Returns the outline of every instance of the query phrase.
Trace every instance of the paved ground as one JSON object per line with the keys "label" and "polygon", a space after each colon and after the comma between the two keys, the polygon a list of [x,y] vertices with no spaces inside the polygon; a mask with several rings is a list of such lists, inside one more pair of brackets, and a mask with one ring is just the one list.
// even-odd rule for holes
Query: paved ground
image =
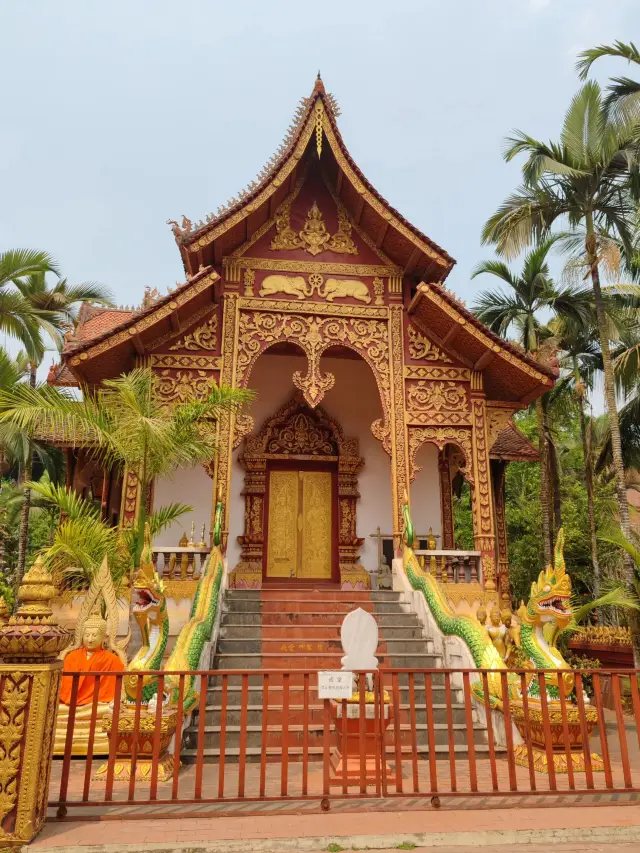
{"label": "paved ground", "polygon": [[540,843],[544,849],[554,842],[569,844],[583,850],[590,843],[596,850],[607,842],[634,842],[636,852],[640,849],[640,805],[583,808],[455,809],[400,811],[336,812],[292,815],[266,814],[260,817],[243,816],[210,818],[148,819],[48,823],[30,849],[62,848],[65,852],[85,848],[85,853],[101,850],[107,853],[185,850],[235,853],[239,851],[308,851],[325,849],[332,841],[346,848],[393,849],[403,842],[429,847],[481,846],[494,847],[525,845],[528,852],[532,843]]}

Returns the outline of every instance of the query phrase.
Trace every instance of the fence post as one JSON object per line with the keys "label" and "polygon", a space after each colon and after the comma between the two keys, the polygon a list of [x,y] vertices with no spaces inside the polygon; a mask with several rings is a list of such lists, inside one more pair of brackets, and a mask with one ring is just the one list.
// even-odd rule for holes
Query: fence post
{"label": "fence post", "polygon": [[57,709],[62,668],[58,655],[71,641],[72,634],[59,626],[52,615],[50,603],[56,592],[51,575],[39,558],[24,576],[18,593],[20,602],[15,613],[0,630],[0,848],[19,847],[31,841],[42,827],[46,815]]}

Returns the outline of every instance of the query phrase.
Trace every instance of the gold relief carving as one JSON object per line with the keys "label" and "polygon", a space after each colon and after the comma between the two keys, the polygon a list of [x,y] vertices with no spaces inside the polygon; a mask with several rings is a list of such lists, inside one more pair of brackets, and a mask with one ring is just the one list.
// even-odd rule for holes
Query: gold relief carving
{"label": "gold relief carving", "polygon": [[225,271],[225,277],[230,281],[239,281],[240,270],[245,269],[301,273],[320,273],[325,275],[382,276],[392,276],[401,272],[399,268],[387,265],[352,264],[346,263],[328,262],[244,257],[237,258],[231,257],[222,258]]}
{"label": "gold relief carving", "polygon": [[281,275],[269,275],[262,281],[259,293],[260,297],[275,295],[273,294],[281,293],[301,299],[313,295],[308,289],[303,276],[297,276],[293,277]]}
{"label": "gold relief carving", "polygon": [[212,271],[202,279],[174,297],[172,301],[163,305],[156,310],[138,320],[135,325],[111,336],[104,341],[94,346],[77,356],[72,357],[69,362],[72,367],[85,360],[96,357],[135,335],[139,334],[156,323],[172,314],[176,308],[186,304],[197,295],[208,288],[219,279],[218,273]]}
{"label": "gold relief carving", "polygon": [[[5,673],[2,682],[2,693],[0,697],[0,728],[2,732],[0,739],[0,841],[10,835],[2,829],[5,819],[16,807],[18,795],[18,775],[20,771],[21,750],[25,731],[26,707],[29,694],[30,679],[27,675]],[[37,771],[37,767],[29,767],[29,772]]]}
{"label": "gold relief carving", "polygon": [[[243,493],[245,500],[245,533],[238,540],[242,546],[240,562],[232,574],[234,586],[260,586],[264,543],[263,519],[267,464],[271,460],[305,460],[338,462],[338,540],[340,563],[350,564],[356,561],[361,541],[356,536],[356,516],[355,503],[359,495],[357,488],[357,474],[364,461],[358,454],[358,438],[345,437],[339,424],[320,407],[310,409],[299,393],[265,422],[257,435],[247,437],[244,451],[239,460],[246,472]],[[293,561],[292,542],[297,541],[297,534],[281,538],[281,544],[276,550],[289,554],[289,564]],[[291,484],[297,478],[297,471],[286,471],[292,475]],[[293,512],[288,527],[297,523]],[[285,488],[279,499],[284,500],[289,492]],[[281,522],[276,529],[283,531]]]}
{"label": "gold relief carving", "polygon": [[178,603],[184,599],[193,600],[198,584],[198,580],[170,579],[163,580],[165,596],[172,599]]}
{"label": "gold relief carving", "polygon": [[448,443],[456,445],[463,451],[465,458],[465,465],[459,469],[466,479],[470,480],[473,462],[473,455],[471,435],[471,430],[461,429],[452,426],[446,427],[409,427],[408,429],[408,440],[411,478],[412,482],[421,468],[416,465],[416,456],[423,443],[427,442],[435,444],[440,450],[444,450]]}
{"label": "gold relief carving", "polygon": [[299,233],[300,247],[305,249],[310,255],[317,255],[329,247],[325,244],[328,244],[330,240],[330,235],[324,222],[322,214],[315,201],[309,211],[303,228]]}
{"label": "gold relief carving", "polygon": [[514,412],[512,408],[505,409],[494,407],[487,407],[486,412],[487,418],[488,440],[488,447],[491,449],[501,431],[505,428],[513,416]]}
{"label": "gold relief carving", "polygon": [[387,308],[367,307],[356,305],[346,305],[315,301],[294,302],[282,300],[254,298],[241,298],[239,303],[241,309],[268,311],[290,312],[331,316],[347,316],[368,319],[377,318],[385,320],[389,317]]}
{"label": "gold relief carving", "polygon": [[367,286],[361,281],[349,279],[341,280],[330,278],[325,283],[324,278],[321,274],[310,274],[307,285],[302,276],[268,275],[262,282],[259,293],[261,297],[282,293],[302,299],[309,298],[316,292],[320,298],[326,298],[328,302],[332,302],[335,298],[351,297],[368,304],[371,300]]}
{"label": "gold relief carving", "polygon": [[254,419],[248,414],[244,412],[240,412],[236,414],[235,421],[233,443],[233,449],[235,450],[239,445],[245,436],[249,434],[253,431],[254,423]]}
{"label": "gold relief carving", "polygon": [[467,396],[465,386],[451,381],[430,382],[428,385],[425,381],[418,381],[417,383],[409,385],[407,389],[407,404],[418,411],[429,412],[457,411],[467,408]]}
{"label": "gold relief carving", "polygon": [[200,349],[213,350],[217,347],[217,339],[218,317],[214,313],[209,320],[204,324],[198,327],[192,332],[185,335],[183,339],[169,348],[172,352],[179,349],[196,350]]}
{"label": "gold relief carving", "polygon": [[484,398],[476,398],[471,400],[473,422],[474,484],[472,506],[474,522],[474,534],[476,545],[482,551],[483,573],[486,589],[495,590],[495,532],[492,500],[485,412],[486,406]]}
{"label": "gold relief carving", "polygon": [[448,367],[433,365],[416,366],[412,365],[410,366],[405,366],[404,373],[405,379],[432,380],[470,381],[471,372],[468,368]]}
{"label": "gold relief carving", "polygon": [[177,370],[174,375],[168,370],[162,370],[158,376],[156,391],[157,396],[160,401],[170,403],[183,403],[190,402],[208,395],[215,378],[208,372],[201,370]]}
{"label": "gold relief carving", "polygon": [[373,285],[375,298],[375,305],[380,306],[384,304],[383,293],[384,295],[384,286],[383,279],[379,277],[375,277],[373,281]]}
{"label": "gold relief carving", "polygon": [[249,297],[254,295],[255,271],[247,268],[244,272],[244,295]]}
{"label": "gold relief carving", "polygon": [[123,492],[121,514],[121,527],[132,527],[136,515],[140,491],[139,480],[136,473],[127,469],[125,472],[123,480]]}
{"label": "gold relief carving", "polygon": [[293,199],[288,199],[279,209],[275,217],[276,235],[269,246],[273,250],[285,250],[302,249],[314,256],[324,251],[348,254],[358,254],[357,248],[351,237],[352,227],[345,210],[342,206],[338,206],[338,230],[334,235],[330,235],[324,222],[323,216],[315,201],[309,210],[302,230],[297,233],[291,228],[290,221],[291,206]]}
{"label": "gold relief carving", "polygon": [[[150,350],[156,349],[164,344],[168,341],[174,339],[178,333],[174,330],[170,330],[170,331],[150,342],[146,348]],[[208,304],[189,315],[189,323],[192,324],[197,322],[204,317],[211,313],[211,305]]]}
{"label": "gold relief carving", "polygon": [[411,358],[416,360],[437,361],[448,363],[452,363],[450,358],[447,356],[426,337],[412,325],[408,325],[409,351]]}
{"label": "gold relief carving", "polygon": [[322,101],[318,99],[315,105],[315,125],[316,147],[318,159],[320,159],[322,151],[323,120],[324,112],[324,107]]}
{"label": "gold relief carving", "polygon": [[394,546],[399,548],[399,542],[396,537],[402,529],[403,523],[402,506],[404,495],[408,493],[409,485],[409,462],[407,450],[407,435],[405,423],[405,416],[403,370],[403,306],[391,306],[390,311],[390,362],[392,373],[392,384],[393,392],[391,428],[392,463],[392,478],[395,489],[394,497]]}
{"label": "gold relief carving", "polygon": [[221,358],[216,356],[183,354],[179,355],[157,354],[150,355],[150,363],[153,368],[189,368],[201,370],[219,370],[221,366]]}
{"label": "gold relief carving", "polygon": [[[213,527],[216,500],[215,495],[222,494],[224,507],[224,521],[223,528],[228,531],[230,474],[231,458],[236,418],[233,412],[223,410],[218,422],[218,453],[216,461],[216,478],[213,484],[212,514],[211,523]],[[225,294],[223,306],[222,367],[219,383],[236,388],[235,369],[235,356],[236,346],[235,341],[237,329],[237,314],[238,294]]]}
{"label": "gold relief carving", "polygon": [[274,344],[283,341],[295,341],[304,351],[308,359],[307,375],[303,377],[298,370],[293,377],[294,385],[300,389],[311,407],[317,405],[334,382],[333,374],[322,375],[320,368],[320,359],[324,351],[331,346],[340,345],[346,346],[361,354],[373,370],[381,397],[385,424],[388,420],[390,409],[390,385],[387,355],[388,341],[388,328],[385,322],[344,317],[322,318],[276,312],[243,311],[240,316],[237,363],[237,384],[244,388],[253,365],[261,353]]}

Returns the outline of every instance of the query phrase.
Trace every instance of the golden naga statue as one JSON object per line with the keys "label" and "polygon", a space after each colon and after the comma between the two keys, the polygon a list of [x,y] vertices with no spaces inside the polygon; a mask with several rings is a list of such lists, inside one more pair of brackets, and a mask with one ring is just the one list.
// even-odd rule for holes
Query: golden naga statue
{"label": "golden naga statue", "polygon": [[[124,650],[128,638],[120,645],[116,640],[119,618],[116,595],[106,556],[92,582],[77,620],[74,642],[64,655],[63,672],[83,672],[78,681],[72,751],[72,755],[87,755],[96,678],[90,672],[119,672],[124,670],[127,662]],[[72,699],[73,677],[63,675],[56,724],[54,755],[64,754],[70,704]],[[102,676],[100,680],[96,721],[111,713],[115,695],[116,677]],[[98,721],[95,728],[93,754],[106,754],[109,750],[108,739]],[[108,614],[106,620],[100,614],[102,601]]]}

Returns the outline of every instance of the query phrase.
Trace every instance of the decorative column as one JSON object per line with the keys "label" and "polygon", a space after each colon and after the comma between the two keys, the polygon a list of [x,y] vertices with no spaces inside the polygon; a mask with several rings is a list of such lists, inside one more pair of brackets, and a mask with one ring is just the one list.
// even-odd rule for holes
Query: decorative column
{"label": "decorative column", "polygon": [[439,462],[438,466],[439,470],[441,505],[442,535],[442,549],[454,549],[454,532],[450,465],[449,456],[446,447],[439,452]]}
{"label": "decorative column", "polygon": [[389,305],[389,321],[390,325],[389,350],[391,385],[391,413],[390,424],[391,436],[392,492],[394,550],[398,553],[400,549],[403,524],[402,508],[405,495],[409,494],[409,479],[407,441],[407,431],[405,415],[404,381],[403,330],[403,306],[399,304]]}
{"label": "decorative column", "polygon": [[129,469],[125,468],[123,479],[120,520],[120,528],[129,528],[134,525],[137,515],[139,505],[141,488],[137,474]]}
{"label": "decorative column", "polygon": [[59,626],[53,618],[50,602],[56,593],[51,574],[37,559],[33,566],[24,576],[19,591],[20,604],[16,612],[0,630],[0,848],[17,848],[30,842],[42,827],[46,816],[57,706],[63,664],[58,658],[59,653],[71,642],[72,634]]}
{"label": "decorative column", "polygon": [[491,470],[494,492],[494,499],[497,549],[497,566],[498,588],[502,606],[511,608],[511,591],[509,573],[508,550],[507,544],[504,490],[507,462],[501,461],[491,461]]}
{"label": "decorative column", "polygon": [[[218,451],[215,462],[213,483],[211,531],[214,527],[216,495],[220,495],[224,507],[223,530],[223,549],[226,549],[226,539],[229,528],[230,494],[233,442],[236,416],[234,411],[223,411],[218,422]],[[225,293],[223,300],[223,328],[221,349],[222,353],[222,364],[220,376],[220,384],[235,387],[238,322],[238,293]]]}
{"label": "decorative column", "polygon": [[231,588],[248,589],[259,589],[262,585],[264,538],[264,504],[266,488],[266,460],[264,455],[243,454],[240,460],[246,472],[242,494],[245,500],[245,518],[244,535],[237,537],[242,549],[239,562],[230,575],[229,584]]}
{"label": "decorative column", "polygon": [[495,577],[495,529],[491,481],[485,395],[483,389],[482,373],[472,370],[471,379],[472,441],[474,468],[474,480],[472,494],[472,501],[475,548],[481,552],[484,588],[489,592],[494,592],[496,588]]}

